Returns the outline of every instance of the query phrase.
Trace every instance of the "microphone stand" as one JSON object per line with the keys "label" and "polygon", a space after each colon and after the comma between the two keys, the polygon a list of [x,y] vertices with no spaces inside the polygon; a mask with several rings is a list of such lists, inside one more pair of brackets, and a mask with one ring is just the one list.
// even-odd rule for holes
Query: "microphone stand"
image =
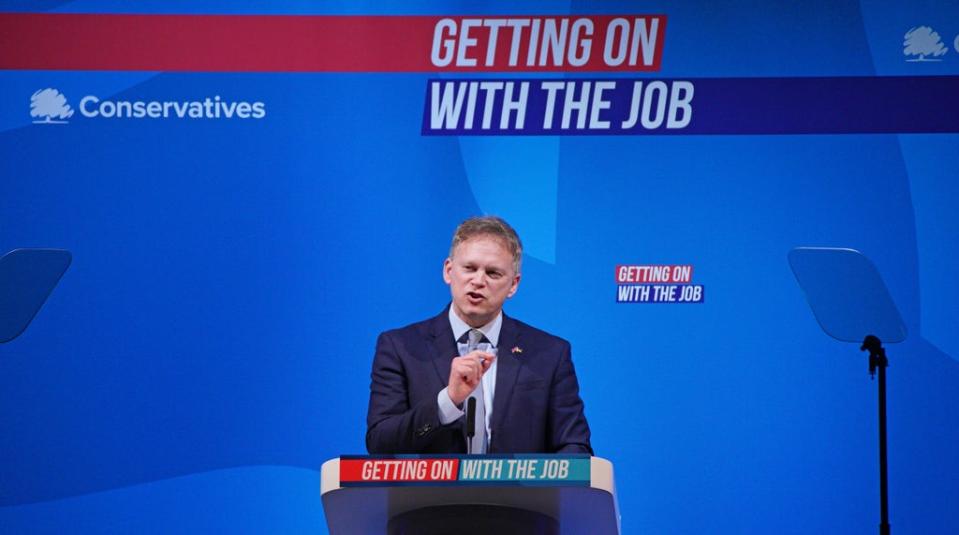
{"label": "microphone stand", "polygon": [[472,440],[475,435],[475,424],[476,402],[476,397],[469,397],[467,401],[466,419],[465,421],[467,441],[467,454],[472,454]]}

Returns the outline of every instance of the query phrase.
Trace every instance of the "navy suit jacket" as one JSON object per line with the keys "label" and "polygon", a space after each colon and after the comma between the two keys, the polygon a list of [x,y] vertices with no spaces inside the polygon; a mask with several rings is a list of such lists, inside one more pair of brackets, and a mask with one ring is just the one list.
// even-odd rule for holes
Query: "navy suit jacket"
{"label": "navy suit jacket", "polygon": [[[499,340],[489,453],[592,453],[589,430],[580,396],[568,342],[504,315]],[[370,454],[429,453],[466,453],[466,441],[463,417],[445,426],[440,423],[437,395],[448,383],[452,359],[459,354],[449,321],[448,309],[434,318],[380,334],[377,342],[371,377],[371,388],[367,420],[366,446]]]}

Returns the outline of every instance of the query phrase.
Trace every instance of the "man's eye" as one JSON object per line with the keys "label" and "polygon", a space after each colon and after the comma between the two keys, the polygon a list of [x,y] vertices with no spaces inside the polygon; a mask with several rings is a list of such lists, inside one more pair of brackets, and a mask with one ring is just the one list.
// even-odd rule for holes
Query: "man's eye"
{"label": "man's eye", "polygon": [[499,278],[501,277],[501,273],[497,272],[493,271],[495,272],[489,272],[488,275],[492,278]]}

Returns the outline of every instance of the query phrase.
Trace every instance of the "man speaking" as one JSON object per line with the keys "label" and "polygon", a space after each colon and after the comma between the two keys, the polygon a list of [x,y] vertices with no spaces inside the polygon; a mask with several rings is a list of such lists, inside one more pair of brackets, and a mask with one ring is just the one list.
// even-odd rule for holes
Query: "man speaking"
{"label": "man speaking", "polygon": [[[503,302],[516,293],[521,277],[522,244],[516,232],[499,217],[474,217],[463,222],[454,233],[449,254],[443,265],[443,278],[450,288],[452,300],[448,308],[436,317],[379,335],[372,368],[366,442],[370,454],[429,453],[592,453],[589,430],[567,341],[502,314]],[[467,429],[467,407],[475,407],[472,429]]]}

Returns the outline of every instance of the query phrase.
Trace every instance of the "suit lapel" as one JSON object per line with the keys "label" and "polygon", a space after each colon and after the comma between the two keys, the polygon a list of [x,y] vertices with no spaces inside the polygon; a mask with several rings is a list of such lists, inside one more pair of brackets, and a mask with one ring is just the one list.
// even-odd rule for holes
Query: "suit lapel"
{"label": "suit lapel", "polygon": [[497,355],[497,370],[491,427],[498,430],[513,392],[514,387],[522,363],[512,351],[512,348],[519,346],[520,339],[519,332],[516,322],[504,314],[499,340]]}
{"label": "suit lapel", "polygon": [[449,321],[448,308],[430,322],[430,333],[428,343],[431,354],[431,359],[437,372],[442,385],[448,385],[452,359],[458,355],[458,350]]}

